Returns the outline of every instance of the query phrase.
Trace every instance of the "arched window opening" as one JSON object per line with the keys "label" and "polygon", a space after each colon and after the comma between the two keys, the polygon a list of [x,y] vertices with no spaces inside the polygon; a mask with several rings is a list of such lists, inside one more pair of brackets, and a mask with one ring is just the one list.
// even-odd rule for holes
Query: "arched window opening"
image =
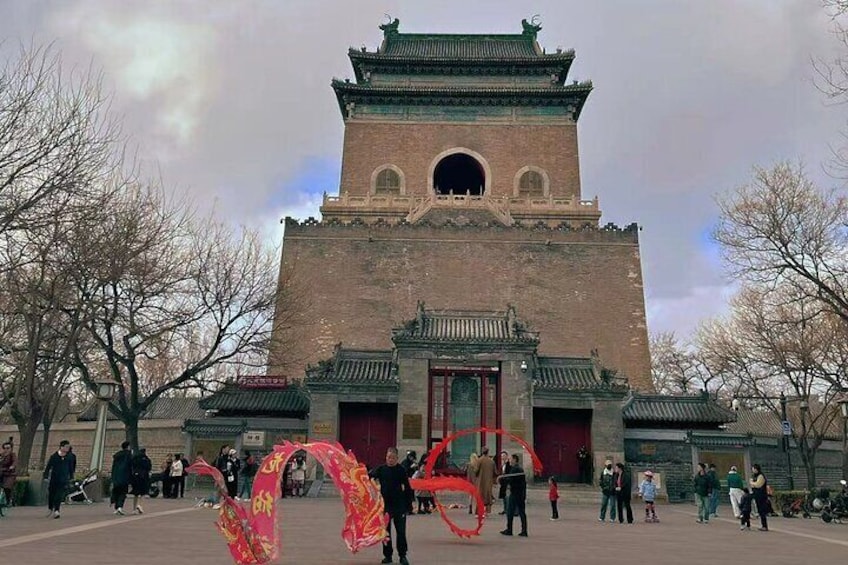
{"label": "arched window opening", "polygon": [[519,196],[526,196],[531,197],[544,195],[544,178],[540,172],[530,170],[523,173],[519,182]]}
{"label": "arched window opening", "polygon": [[475,158],[463,153],[454,153],[446,157],[439,162],[434,171],[433,184],[436,194],[470,195],[479,196],[483,194],[485,185],[485,173],[481,164]]}
{"label": "arched window opening", "polygon": [[375,192],[378,194],[400,194],[401,188],[401,182],[400,175],[394,170],[390,168],[386,168],[378,173],[375,185]]}

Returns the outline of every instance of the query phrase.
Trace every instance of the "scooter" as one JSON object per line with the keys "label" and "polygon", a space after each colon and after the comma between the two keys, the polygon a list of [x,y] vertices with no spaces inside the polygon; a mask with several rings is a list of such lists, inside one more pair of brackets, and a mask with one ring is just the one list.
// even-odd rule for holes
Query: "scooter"
{"label": "scooter", "polygon": [[844,479],[839,482],[842,486],[842,492],[838,495],[831,498],[825,503],[821,511],[821,519],[826,523],[843,523],[843,521],[848,521],[848,482]]}

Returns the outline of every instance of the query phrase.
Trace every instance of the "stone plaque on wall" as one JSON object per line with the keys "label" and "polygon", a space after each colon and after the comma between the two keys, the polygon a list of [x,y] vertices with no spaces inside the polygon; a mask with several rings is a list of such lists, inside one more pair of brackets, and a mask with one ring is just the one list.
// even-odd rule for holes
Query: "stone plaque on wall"
{"label": "stone plaque on wall", "polygon": [[525,435],[525,424],[524,420],[520,419],[511,419],[509,422],[509,432],[523,439]]}
{"label": "stone plaque on wall", "polygon": [[331,434],[333,431],[333,427],[331,422],[314,422],[312,425],[312,432],[316,434]]}
{"label": "stone plaque on wall", "polygon": [[648,443],[640,443],[640,454],[645,455],[652,456],[656,454],[657,448],[656,444]]}
{"label": "stone plaque on wall", "polygon": [[404,440],[411,439],[422,439],[423,418],[422,414],[403,414],[402,421],[402,436]]}

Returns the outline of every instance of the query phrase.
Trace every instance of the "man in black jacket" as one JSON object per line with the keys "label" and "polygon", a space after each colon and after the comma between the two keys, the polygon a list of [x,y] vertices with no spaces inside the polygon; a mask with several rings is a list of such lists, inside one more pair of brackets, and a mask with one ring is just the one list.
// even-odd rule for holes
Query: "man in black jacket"
{"label": "man in black jacket", "polygon": [[525,508],[527,488],[525,475],[517,454],[513,454],[511,457],[510,469],[508,474],[499,476],[499,480],[503,480],[508,481],[508,493],[507,528],[499,533],[510,536],[513,535],[513,520],[516,515],[519,516],[521,524],[521,530],[518,535],[522,537],[527,537],[527,520]]}
{"label": "man in black jacket", "polygon": [[[501,515],[505,515],[508,507],[508,481],[504,480],[505,481],[499,481],[499,485],[498,498],[503,501],[503,507],[501,512],[498,513]],[[501,451],[500,458],[499,475],[506,475],[510,473],[510,459],[509,454],[505,451]]]}
{"label": "man in black jacket", "polygon": [[67,458],[70,444],[68,440],[61,440],[58,451],[53,453],[48,460],[44,470],[43,479],[48,482],[48,506],[49,510],[48,517],[52,517],[56,519],[60,518],[60,506],[65,496],[67,487],[73,477],[70,468],[70,464]]}
{"label": "man in black jacket", "polygon": [[411,512],[414,498],[414,493],[410,485],[406,470],[398,462],[398,452],[396,448],[392,447],[387,450],[386,459],[386,464],[378,467],[369,472],[369,476],[379,482],[385,510],[389,515],[388,533],[389,537],[383,548],[384,559],[380,563],[392,563],[393,548],[391,535],[392,523],[394,523],[396,540],[400,565],[406,565],[410,564],[406,557],[408,548],[406,536],[406,515]]}
{"label": "man in black jacket", "polygon": [[124,515],[123,507],[127,497],[130,482],[132,474],[132,455],[129,447],[130,443],[126,441],[121,444],[121,450],[114,454],[111,471],[112,491],[112,500],[115,509],[113,514],[120,515]]}
{"label": "man in black jacket", "polygon": [[615,486],[615,492],[619,523],[623,523],[625,518],[624,514],[626,509],[627,524],[633,524],[633,514],[631,506],[632,488],[632,479],[628,470],[626,470],[624,464],[620,462],[616,464],[616,469],[612,479]]}

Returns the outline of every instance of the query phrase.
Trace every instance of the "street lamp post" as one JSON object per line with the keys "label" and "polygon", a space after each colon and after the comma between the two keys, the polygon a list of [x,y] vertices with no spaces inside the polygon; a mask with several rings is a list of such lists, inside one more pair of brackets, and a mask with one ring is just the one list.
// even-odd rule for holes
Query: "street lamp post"
{"label": "street lamp post", "polygon": [[97,383],[96,395],[99,403],[98,410],[98,415],[95,432],[94,442],[92,446],[91,462],[89,468],[91,471],[95,470],[99,472],[102,469],[105,449],[106,429],[108,409],[109,403],[114,396],[116,388],[115,383],[110,381],[102,381]]}
{"label": "street lamp post", "polygon": [[[791,455],[791,449],[789,437],[783,430],[782,441],[782,445],[787,457],[788,486],[790,491],[794,490],[794,479],[792,470]],[[785,394],[781,391],[779,398],[781,409],[781,416],[782,426],[785,426],[787,421],[787,414],[786,410],[787,400]]]}
{"label": "street lamp post", "polygon": [[843,420],[843,473],[848,479],[848,389],[845,389],[842,396],[839,401],[840,409]]}

